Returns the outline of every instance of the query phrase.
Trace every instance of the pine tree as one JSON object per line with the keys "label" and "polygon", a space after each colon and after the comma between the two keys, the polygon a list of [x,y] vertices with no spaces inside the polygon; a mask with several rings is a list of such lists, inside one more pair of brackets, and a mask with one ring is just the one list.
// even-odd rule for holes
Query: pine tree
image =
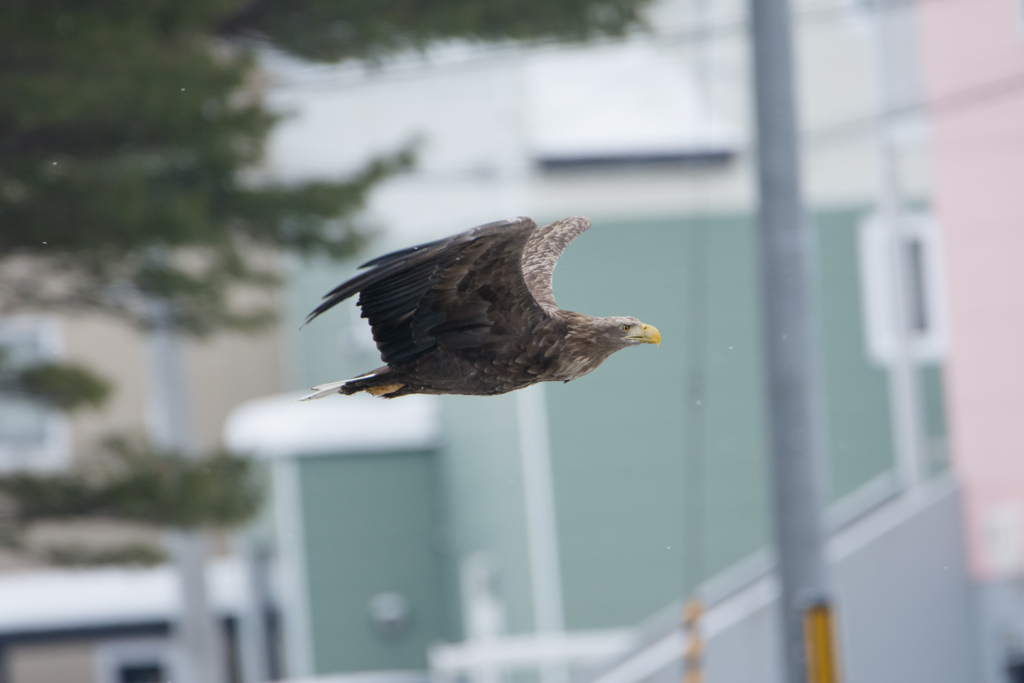
{"label": "pine tree", "polygon": [[266,0],[8,0],[0,24],[0,270],[0,313],[26,307],[106,310],[140,324],[147,322],[141,297],[156,296],[172,301],[177,326],[193,334],[268,323],[268,309],[238,311],[228,306],[226,292],[233,283],[273,287],[276,279],[243,255],[254,246],[265,245],[304,254],[349,255],[365,237],[350,218],[374,184],[412,164],[408,148],[376,160],[349,181],[268,186],[245,180],[260,161],[263,142],[276,118],[261,105],[253,52],[258,39],[312,60],[375,56],[441,38],[511,39],[554,36],[573,39],[622,30],[636,22],[640,0],[402,0],[397,2],[316,0],[289,2]]}
{"label": "pine tree", "polygon": [[[157,298],[169,304],[172,325],[186,334],[210,334],[222,329],[254,329],[272,319],[269,309],[240,310],[228,304],[232,285],[276,286],[275,273],[257,267],[249,252],[260,248],[339,258],[351,254],[367,236],[352,218],[373,185],[413,165],[413,151],[404,147],[373,161],[348,181],[270,185],[255,181],[265,139],[277,118],[262,105],[256,49],[265,43],[310,60],[384,59],[388,54],[441,39],[506,40],[549,38],[576,40],[599,34],[620,34],[636,23],[644,0],[172,0],[6,0],[0,18],[0,315],[23,309],[105,312],[145,327],[151,320],[146,302]],[[0,478],[0,543],[37,520],[75,515],[112,517],[178,527],[236,524],[258,508],[259,492],[244,461],[224,454],[202,461],[176,459],[140,444],[107,447],[106,461],[116,467],[51,476],[20,474]],[[17,392],[65,410],[102,401],[107,390],[102,381],[79,368],[44,366],[0,373],[0,391]],[[116,561],[160,557],[154,548],[128,548],[99,552],[65,551],[64,561]]]}
{"label": "pine tree", "polygon": [[214,38],[213,30],[235,3],[144,0],[137,2],[26,2],[10,4],[0,25],[0,227],[1,311],[27,307],[106,310],[142,325],[146,320],[142,297],[155,296],[172,302],[177,327],[196,334],[227,327],[250,327],[269,321],[267,309],[239,312],[226,305],[230,284],[274,285],[273,274],[255,268],[244,252],[263,244],[305,254],[349,255],[362,237],[349,218],[373,184],[411,163],[407,151],[375,161],[349,182],[315,182],[286,186],[263,186],[246,181],[246,172],[259,163],[263,142],[275,119],[260,103],[252,53]]}

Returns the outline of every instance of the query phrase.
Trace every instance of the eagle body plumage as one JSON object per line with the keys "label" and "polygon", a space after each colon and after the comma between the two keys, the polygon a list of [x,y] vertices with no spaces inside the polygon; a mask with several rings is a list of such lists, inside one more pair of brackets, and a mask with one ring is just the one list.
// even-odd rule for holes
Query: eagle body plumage
{"label": "eagle body plumage", "polygon": [[570,381],[595,369],[616,350],[640,343],[660,343],[659,331],[632,318],[596,318],[557,308],[551,288],[552,274],[558,258],[572,240],[591,226],[587,218],[567,218],[539,228],[531,218],[519,218],[486,224],[448,238],[381,256],[361,266],[369,269],[336,287],[307,318],[307,323],[340,302],[358,294],[358,304],[369,324],[385,365],[359,377],[316,387],[307,400],[337,393],[349,395],[362,391],[391,398],[412,394],[448,394],[499,395],[543,381]]}

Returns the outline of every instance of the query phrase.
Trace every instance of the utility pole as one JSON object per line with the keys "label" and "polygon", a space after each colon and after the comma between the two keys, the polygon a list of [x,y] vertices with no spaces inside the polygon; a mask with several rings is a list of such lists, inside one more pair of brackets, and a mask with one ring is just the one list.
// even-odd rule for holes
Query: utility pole
{"label": "utility pole", "polygon": [[809,253],[811,241],[802,206],[792,65],[790,13],[787,0],[750,0],[753,40],[753,67],[756,108],[758,181],[760,202],[758,234],[769,428],[773,516],[781,606],[784,679],[789,683],[829,683],[835,681],[831,629],[821,524],[821,507],[813,405],[815,356],[810,321]]}
{"label": "utility pole", "polygon": [[[174,630],[178,650],[175,678],[196,683],[221,683],[224,679],[224,659],[221,636],[215,617],[210,609],[206,588],[205,569],[207,553],[205,536],[199,531],[172,530],[166,533],[166,545],[178,572],[180,596],[180,610]],[[150,379],[149,434],[153,445],[162,450],[178,452],[183,457],[196,457],[184,374],[185,370],[180,340],[172,325],[170,305],[165,299],[149,298],[147,304],[150,327],[147,340]]]}

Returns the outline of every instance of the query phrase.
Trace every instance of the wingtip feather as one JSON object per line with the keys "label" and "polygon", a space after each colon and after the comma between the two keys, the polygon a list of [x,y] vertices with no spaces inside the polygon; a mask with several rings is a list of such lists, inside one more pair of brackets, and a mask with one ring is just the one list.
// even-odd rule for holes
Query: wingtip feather
{"label": "wingtip feather", "polygon": [[313,400],[325,397],[339,392],[341,387],[351,380],[343,380],[319,385],[311,388],[313,392],[297,400],[301,402]]}

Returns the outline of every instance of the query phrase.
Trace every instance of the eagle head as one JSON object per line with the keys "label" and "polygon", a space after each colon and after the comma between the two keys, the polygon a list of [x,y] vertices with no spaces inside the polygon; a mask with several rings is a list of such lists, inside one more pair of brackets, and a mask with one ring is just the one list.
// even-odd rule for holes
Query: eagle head
{"label": "eagle head", "polygon": [[662,336],[655,327],[641,323],[637,318],[627,315],[614,315],[610,317],[595,317],[585,316],[583,329],[579,335],[580,350],[589,355],[602,361],[616,351],[639,344],[662,344]]}
{"label": "eagle head", "polygon": [[550,380],[567,381],[580,377],[594,370],[612,354],[624,348],[641,344],[660,344],[660,333],[655,327],[642,323],[634,317],[592,317],[568,311],[558,311],[568,330],[564,344],[550,372]]}
{"label": "eagle head", "polygon": [[659,331],[654,326],[642,323],[634,317],[622,316],[616,316],[600,319],[600,330],[608,341],[618,348],[623,348],[640,344],[660,344],[661,339]]}

